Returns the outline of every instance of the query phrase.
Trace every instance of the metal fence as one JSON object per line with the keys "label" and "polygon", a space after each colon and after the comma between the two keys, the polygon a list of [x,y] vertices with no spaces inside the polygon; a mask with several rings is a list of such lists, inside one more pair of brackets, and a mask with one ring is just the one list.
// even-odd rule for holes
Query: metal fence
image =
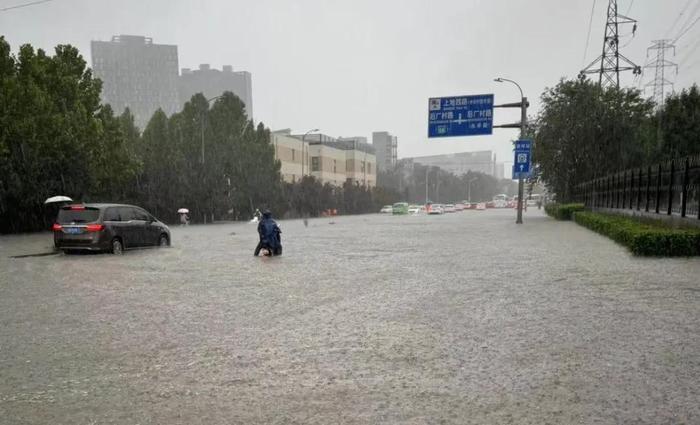
{"label": "metal fence", "polygon": [[630,169],[609,175],[576,186],[576,200],[583,203],[589,208],[596,208],[643,211],[654,214],[694,218],[700,220],[700,156],[694,156],[680,159],[676,159],[643,168]]}

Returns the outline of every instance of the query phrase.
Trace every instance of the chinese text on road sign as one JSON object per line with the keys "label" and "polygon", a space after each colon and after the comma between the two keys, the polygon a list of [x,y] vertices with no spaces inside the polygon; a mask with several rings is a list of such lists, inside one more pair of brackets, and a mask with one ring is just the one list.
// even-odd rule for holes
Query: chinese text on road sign
{"label": "chinese text on road sign", "polygon": [[531,140],[517,140],[515,143],[514,155],[513,178],[526,177],[529,175],[530,168],[531,146]]}
{"label": "chinese text on road sign", "polygon": [[492,134],[493,116],[493,94],[435,98],[429,98],[429,125],[428,138],[445,137],[487,135]]}

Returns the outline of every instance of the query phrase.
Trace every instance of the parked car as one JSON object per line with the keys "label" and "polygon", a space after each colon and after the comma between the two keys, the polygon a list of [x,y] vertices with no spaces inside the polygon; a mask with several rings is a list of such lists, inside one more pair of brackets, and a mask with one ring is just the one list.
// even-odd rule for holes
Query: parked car
{"label": "parked car", "polygon": [[463,203],[458,203],[454,205],[456,206],[455,207],[456,211],[460,212],[466,209],[468,207]]}
{"label": "parked car", "polygon": [[439,215],[444,214],[444,209],[442,205],[440,204],[429,204],[428,207],[428,214],[433,215]]}
{"label": "parked car", "polygon": [[410,205],[408,210],[409,214],[417,214],[421,213],[423,208],[421,206],[417,205]]}
{"label": "parked car", "polygon": [[476,210],[486,210],[487,208],[487,204],[485,203],[479,203],[477,204],[476,205]]}
{"label": "parked car", "polygon": [[382,207],[380,211],[381,214],[391,214],[393,213],[393,209],[392,205],[386,205]]}
{"label": "parked car", "polygon": [[397,215],[405,215],[409,213],[409,208],[408,203],[404,202],[398,202],[393,205],[392,210],[392,214]]}
{"label": "parked car", "polygon": [[149,246],[170,246],[171,236],[168,226],[158,220],[143,209],[137,206],[116,204],[82,204],[64,206],[59,211],[56,222],[53,226],[55,248],[68,252],[81,250],[94,251],[107,251],[116,254],[122,254],[124,250]]}
{"label": "parked car", "polygon": [[454,205],[452,204],[446,204],[444,207],[445,214],[446,213],[455,213],[456,211],[456,209]]}

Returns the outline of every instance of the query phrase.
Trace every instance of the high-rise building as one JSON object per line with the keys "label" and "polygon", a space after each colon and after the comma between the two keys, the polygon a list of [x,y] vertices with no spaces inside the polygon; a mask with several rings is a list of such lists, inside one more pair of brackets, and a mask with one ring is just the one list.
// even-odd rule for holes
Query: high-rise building
{"label": "high-rise building", "polygon": [[379,168],[379,171],[386,171],[393,170],[397,161],[397,137],[385,131],[372,133],[372,145],[375,147],[376,151],[377,164]]}
{"label": "high-rise building", "polygon": [[92,66],[95,76],[103,81],[102,102],[111,105],[116,114],[120,114],[126,107],[130,109],[138,126],[143,129],[157,109],[161,108],[168,116],[180,109],[178,90],[178,57],[177,46],[154,44],[152,39],[142,36],[121,35],[112,37],[111,41],[91,41]]}
{"label": "high-rise building", "polygon": [[209,64],[200,64],[198,70],[192,70],[187,68],[183,68],[179,80],[179,93],[180,99],[183,104],[191,99],[191,97],[197,93],[201,93],[209,99],[220,95],[226,91],[232,92],[242,100],[245,105],[247,115],[251,120],[253,116],[252,87],[252,81],[251,74],[246,71],[233,71],[233,67],[229,65],[223,66],[222,70],[212,69]]}

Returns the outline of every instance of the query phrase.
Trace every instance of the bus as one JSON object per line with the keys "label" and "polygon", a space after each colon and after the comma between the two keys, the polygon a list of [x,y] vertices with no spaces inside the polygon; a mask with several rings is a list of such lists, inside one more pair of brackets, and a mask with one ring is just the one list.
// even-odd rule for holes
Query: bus
{"label": "bus", "polygon": [[495,208],[506,208],[508,205],[508,196],[505,194],[499,194],[493,197],[493,203]]}

